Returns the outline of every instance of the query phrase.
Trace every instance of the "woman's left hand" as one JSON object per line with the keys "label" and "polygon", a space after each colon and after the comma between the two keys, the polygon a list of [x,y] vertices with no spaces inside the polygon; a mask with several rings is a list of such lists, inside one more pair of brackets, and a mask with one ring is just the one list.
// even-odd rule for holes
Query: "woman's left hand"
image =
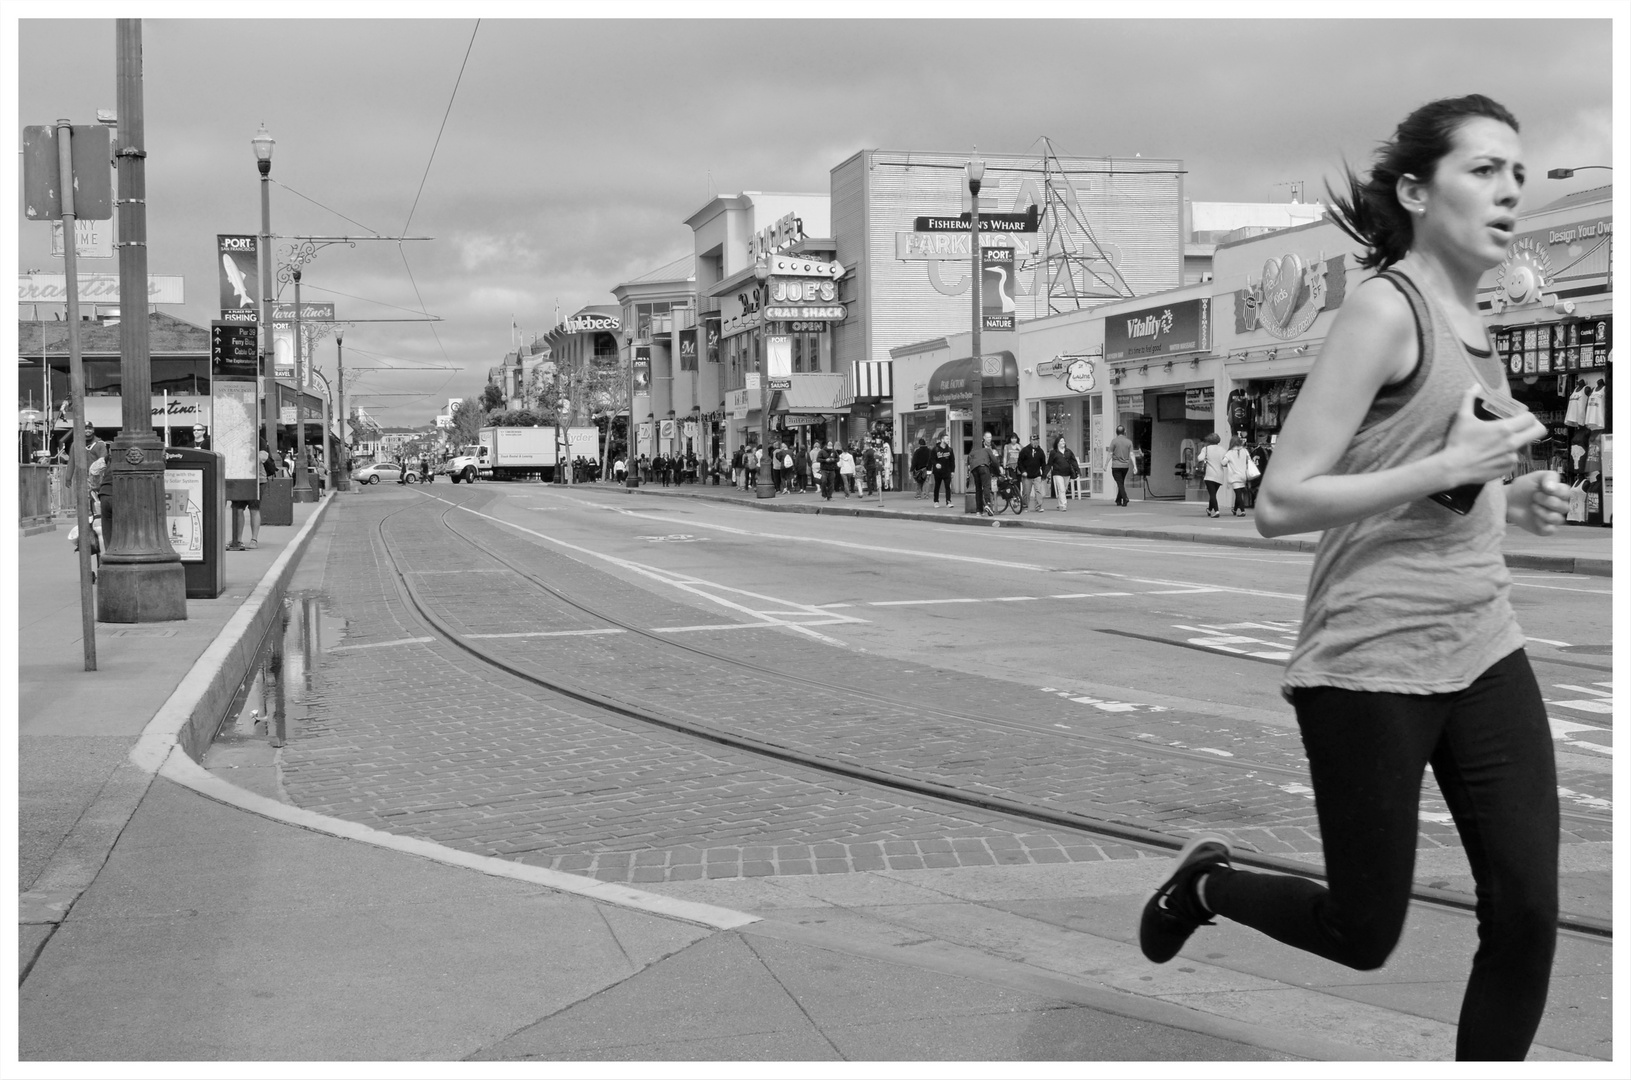
{"label": "woman's left hand", "polygon": [[1546,536],[1553,534],[1563,522],[1569,506],[1569,490],[1555,471],[1535,471],[1520,476],[1507,486],[1507,521],[1537,535]]}

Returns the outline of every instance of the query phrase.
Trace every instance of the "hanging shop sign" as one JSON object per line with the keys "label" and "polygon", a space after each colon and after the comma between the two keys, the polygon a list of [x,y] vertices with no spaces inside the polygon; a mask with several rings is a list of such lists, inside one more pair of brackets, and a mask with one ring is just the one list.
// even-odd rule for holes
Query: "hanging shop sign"
{"label": "hanging shop sign", "polygon": [[1295,338],[1308,330],[1322,310],[1336,310],[1344,300],[1346,279],[1345,254],[1306,263],[1298,254],[1289,253],[1276,260],[1268,259],[1258,280],[1235,292],[1235,330],[1238,335],[1260,328],[1283,340]]}
{"label": "hanging shop sign", "polygon": [[[167,425],[174,428],[196,425],[210,426],[212,417],[212,398],[206,395],[173,395],[153,394],[151,400],[152,427],[161,428]],[[88,426],[100,428],[120,428],[122,424],[122,400],[119,396],[89,395],[84,398],[85,419]]]}
{"label": "hanging shop sign", "polygon": [[721,298],[720,314],[722,336],[733,336],[758,327],[762,322],[760,310],[763,302],[763,288],[756,284],[740,292]]}
{"label": "hanging shop sign", "polygon": [[260,276],[258,260],[258,237],[251,235],[237,235],[217,234],[217,263],[219,271],[220,310],[222,321],[255,323],[257,319],[257,298],[260,293]]}
{"label": "hanging shop sign", "polygon": [[683,371],[698,371],[698,351],[697,330],[694,328],[684,329],[677,332],[676,339],[679,364],[679,369]]}
{"label": "hanging shop sign", "polygon": [[1210,348],[1209,299],[1205,297],[1106,317],[1104,356],[1106,360],[1128,360],[1204,350]]}
{"label": "hanging shop sign", "polygon": [[783,250],[806,239],[802,219],[795,213],[790,213],[751,236],[748,241],[748,257],[750,262],[756,262],[764,257]]}

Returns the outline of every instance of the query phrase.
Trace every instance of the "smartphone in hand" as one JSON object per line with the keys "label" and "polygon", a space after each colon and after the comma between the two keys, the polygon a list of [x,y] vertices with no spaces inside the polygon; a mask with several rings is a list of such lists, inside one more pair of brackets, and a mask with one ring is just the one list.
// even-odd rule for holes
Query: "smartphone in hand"
{"label": "smartphone in hand", "polygon": [[[1528,407],[1504,394],[1489,394],[1475,398],[1473,412],[1478,419],[1487,421],[1507,418],[1528,413]],[[1469,484],[1434,494],[1429,497],[1459,515],[1465,515],[1470,512],[1483,488],[1484,484]]]}

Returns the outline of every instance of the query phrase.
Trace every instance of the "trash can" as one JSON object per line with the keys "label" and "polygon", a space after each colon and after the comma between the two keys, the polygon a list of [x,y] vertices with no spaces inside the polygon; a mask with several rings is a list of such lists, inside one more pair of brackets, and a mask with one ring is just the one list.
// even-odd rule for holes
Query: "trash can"
{"label": "trash can", "polygon": [[266,478],[261,485],[261,520],[263,526],[293,526],[293,480],[289,477],[278,476]]}
{"label": "trash can", "polygon": [[225,540],[223,529],[226,519],[224,457],[213,452],[186,448],[166,448],[165,453],[165,520],[167,537],[179,555],[184,569],[187,598],[214,599],[224,592]]}

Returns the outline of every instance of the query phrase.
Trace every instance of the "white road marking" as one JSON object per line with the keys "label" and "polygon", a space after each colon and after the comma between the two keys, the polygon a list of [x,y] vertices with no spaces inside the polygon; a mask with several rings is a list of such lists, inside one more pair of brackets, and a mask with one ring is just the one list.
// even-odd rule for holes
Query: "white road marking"
{"label": "white road marking", "polygon": [[1196,747],[1192,749],[1197,752],[1212,754],[1218,756],[1228,758],[1235,756],[1230,752],[1219,749],[1204,747]]}
{"label": "white road marking", "polygon": [[436,639],[430,637],[413,637],[382,642],[335,646],[327,651],[329,652],[348,651],[364,649],[381,648],[400,645],[431,642]]}
{"label": "white road marking", "polygon": [[1563,787],[1558,787],[1558,794],[1561,799],[1574,802],[1587,808],[1608,811],[1612,811],[1612,801],[1579,793]]}
{"label": "white road marking", "polygon": [[848,648],[847,643],[798,623],[783,619],[767,619],[747,605],[717,594],[730,593],[766,602],[773,607],[794,607],[808,612],[813,617],[827,620],[821,624],[865,622],[854,617],[839,615],[783,599],[764,596],[716,582],[708,582],[689,574],[681,574],[642,564],[569,542],[438,496],[429,497],[476,516],[590,558],[616,565],[628,571],[690,593],[703,599],[747,616],[761,625],[783,627],[799,634],[842,648]]}
{"label": "white road marking", "polygon": [[1569,643],[1566,642],[1529,636],[1526,640],[1562,648],[1570,647]]}
{"label": "white road marking", "polygon": [[625,629],[618,628],[559,631],[541,631],[465,634],[464,637],[472,639],[494,639],[544,637],[584,636],[612,635],[627,633]]}
{"label": "white road marking", "polygon": [[935,599],[888,601],[868,602],[865,606],[918,606],[922,605],[978,603],[983,601],[979,598],[943,598]]}
{"label": "white road marking", "polygon": [[1549,717],[1548,722],[1553,741],[1568,745],[1611,755],[1615,752],[1612,746],[1574,739],[1568,737],[1579,732],[1599,732],[1604,729],[1590,725]]}
{"label": "white road marking", "polygon": [[1209,593],[1221,591],[1220,589],[1213,587],[1195,587],[1193,588],[1187,588],[1156,590],[1149,591],[1147,595],[1172,595],[1202,593]]}
{"label": "white road marking", "polygon": [[1602,690],[1598,690],[1591,687],[1568,684],[1553,684],[1555,688],[1559,689],[1582,692],[1603,698],[1612,698],[1612,693]]}
{"label": "white road marking", "polygon": [[1099,592],[1097,593],[1086,593],[1054,594],[1048,598],[1055,599],[1067,599],[1132,596],[1132,593],[1124,592]]}
{"label": "white road marking", "polygon": [[1518,580],[1514,578],[1512,584],[1527,587],[1559,591],[1565,591],[1581,593],[1589,593],[1603,595],[1612,595],[1612,590],[1572,588],[1552,585],[1544,585],[1531,582]]}
{"label": "white road marking", "polygon": [[1546,699],[1546,705],[1555,705],[1567,707],[1579,711],[1597,714],[1612,714],[1613,708],[1611,701],[1594,698],[1557,701]]}

